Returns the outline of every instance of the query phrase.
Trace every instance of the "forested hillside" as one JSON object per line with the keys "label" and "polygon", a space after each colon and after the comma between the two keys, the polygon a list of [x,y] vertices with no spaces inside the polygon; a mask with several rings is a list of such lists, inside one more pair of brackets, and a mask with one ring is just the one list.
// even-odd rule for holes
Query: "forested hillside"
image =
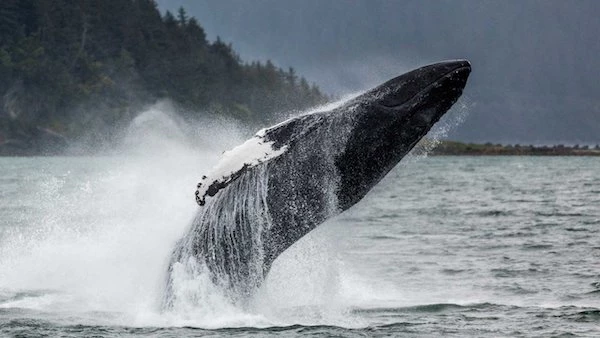
{"label": "forested hillside", "polygon": [[183,118],[196,119],[201,114],[224,114],[247,121],[265,120],[274,113],[304,108],[324,102],[327,98],[318,88],[295,74],[292,68],[285,71],[268,62],[243,63],[230,46],[219,39],[213,42],[207,40],[202,26],[182,8],[176,15],[167,12],[162,16],[153,0],[1,0],[0,5],[0,153],[36,153],[59,148],[74,140],[93,144],[110,143],[143,106],[163,98],[171,99],[181,110],[190,112]]}

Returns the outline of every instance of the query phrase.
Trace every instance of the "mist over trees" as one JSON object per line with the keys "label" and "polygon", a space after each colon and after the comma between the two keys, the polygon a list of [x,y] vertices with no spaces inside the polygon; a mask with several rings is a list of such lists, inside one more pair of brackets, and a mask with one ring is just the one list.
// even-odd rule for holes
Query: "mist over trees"
{"label": "mist over trees", "polygon": [[153,0],[2,0],[0,4],[0,144],[9,144],[14,148],[39,152],[41,144],[58,146],[68,140],[78,139],[90,143],[110,143],[142,107],[162,98],[170,99],[187,114],[184,118],[193,119],[199,114],[221,114],[247,121],[267,120],[275,113],[304,108],[324,102],[327,98],[315,85],[311,85],[291,68],[282,70],[269,61],[244,63],[231,46],[220,39],[210,42],[199,22],[182,8],[175,13],[161,14]]}

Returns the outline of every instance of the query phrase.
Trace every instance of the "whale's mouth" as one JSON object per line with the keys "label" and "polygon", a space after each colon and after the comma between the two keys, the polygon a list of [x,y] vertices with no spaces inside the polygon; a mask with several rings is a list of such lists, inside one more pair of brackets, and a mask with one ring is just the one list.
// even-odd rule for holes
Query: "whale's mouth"
{"label": "whale's mouth", "polygon": [[437,122],[458,99],[461,95],[465,86],[471,70],[470,66],[468,67],[460,67],[446,74],[421,91],[404,105],[419,107],[419,109],[410,109],[411,113],[408,118],[411,120],[415,128],[430,128],[433,123]]}
{"label": "whale's mouth", "polygon": [[[396,101],[393,94],[389,94],[385,101],[379,102],[380,109],[384,110],[392,120],[406,128],[409,124],[414,130],[413,135],[420,135],[429,130],[433,124],[439,120],[458,99],[461,95],[471,71],[470,63],[461,61],[456,63],[454,67],[452,67],[434,80],[417,91],[403,102]],[[402,94],[400,87],[399,90],[400,96],[408,97]],[[403,86],[414,84],[410,81]],[[398,104],[392,105],[388,105],[393,101]]]}
{"label": "whale's mouth", "polygon": [[[389,81],[382,86],[387,93],[384,98],[382,98],[378,105],[384,109],[397,109],[415,102],[442,100],[459,96],[462,92],[471,71],[471,66],[469,62],[465,60],[460,60],[456,61],[449,61],[421,68],[398,77]],[[427,96],[432,96],[429,100]],[[438,75],[442,72],[443,75]]]}

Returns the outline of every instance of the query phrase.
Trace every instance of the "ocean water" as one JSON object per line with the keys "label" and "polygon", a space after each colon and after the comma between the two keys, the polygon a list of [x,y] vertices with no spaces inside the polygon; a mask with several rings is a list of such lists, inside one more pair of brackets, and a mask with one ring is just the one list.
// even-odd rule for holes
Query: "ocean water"
{"label": "ocean water", "polygon": [[[198,289],[196,301],[168,312],[161,312],[160,305],[168,260],[177,240],[184,234],[197,208],[193,193],[199,177],[213,165],[221,149],[208,143],[202,152],[180,140],[158,138],[107,157],[0,158],[0,336],[125,336],[148,335],[158,337],[251,336],[398,336],[417,337],[446,336],[543,337],[600,336],[600,158],[530,157],[409,157],[396,167],[366,198],[350,210],[319,227],[283,254],[277,261],[263,286],[248,308],[240,309],[227,303],[219,291],[203,279],[186,287]],[[240,143],[238,139],[225,135],[221,143]]]}

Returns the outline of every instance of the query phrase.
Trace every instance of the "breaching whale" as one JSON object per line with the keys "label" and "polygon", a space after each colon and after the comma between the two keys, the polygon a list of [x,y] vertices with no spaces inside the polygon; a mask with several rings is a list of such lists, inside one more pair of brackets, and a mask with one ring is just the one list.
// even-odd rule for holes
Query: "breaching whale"
{"label": "breaching whale", "polygon": [[438,63],[419,68],[395,78],[330,110],[316,112],[296,117],[261,131],[245,143],[225,153],[211,174],[202,177],[196,191],[196,199],[200,208],[187,234],[178,242],[169,266],[164,305],[170,308],[181,296],[177,286],[195,278],[207,277],[222,289],[234,303],[243,304],[260,286],[274,261],[282,252],[327,219],[353,206],[403,158],[460,97],[471,70],[470,63],[464,59]]}

